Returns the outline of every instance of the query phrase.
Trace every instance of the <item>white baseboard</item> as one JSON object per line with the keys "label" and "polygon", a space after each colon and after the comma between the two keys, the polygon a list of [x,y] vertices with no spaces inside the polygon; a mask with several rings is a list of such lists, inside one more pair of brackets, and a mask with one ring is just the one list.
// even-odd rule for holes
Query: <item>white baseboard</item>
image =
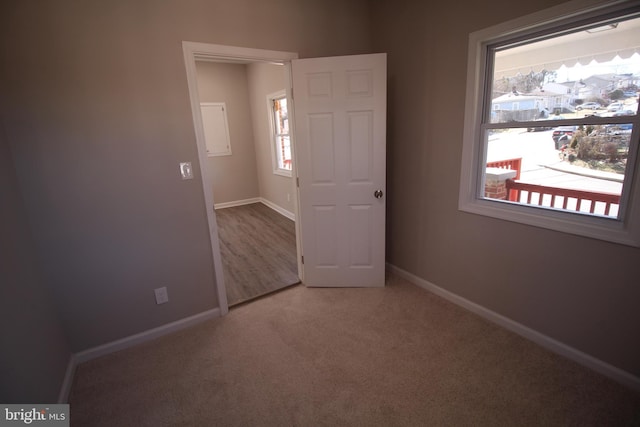
{"label": "white baseboard", "polygon": [[221,209],[233,207],[246,205],[256,203],[261,203],[295,222],[295,214],[268,200],[259,196],[258,198],[254,198],[234,201],[214,204],[214,209]]}
{"label": "white baseboard", "polygon": [[245,199],[241,200],[219,203],[214,204],[214,209],[221,209],[240,206],[256,203],[261,203],[293,221],[295,221],[295,214],[268,200],[259,196],[258,198]]}
{"label": "white baseboard", "polygon": [[262,202],[261,201],[261,198],[257,197],[258,198],[253,198],[234,201],[229,202],[217,203],[214,204],[214,209],[220,209],[239,206]]}
{"label": "white baseboard", "polygon": [[474,313],[543,347],[604,375],[635,390],[640,391],[640,377],[634,375],[567,345],[541,333],[477,304],[397,267],[391,264],[387,264],[388,270],[402,278],[453,303]]}
{"label": "white baseboard", "polygon": [[260,198],[260,202],[277,212],[284,216],[293,221],[295,221],[295,214],[266,199],[262,198]]}
{"label": "white baseboard", "polygon": [[68,363],[59,394],[57,404],[64,404],[68,402],[69,395],[70,393],[77,364],[76,360],[75,355],[71,354]]}
{"label": "white baseboard", "polygon": [[74,355],[76,364],[82,363],[114,352],[128,348],[197,324],[210,319],[220,317],[221,313],[219,308],[216,308],[176,321],[127,337],[89,349],[79,352]]}
{"label": "white baseboard", "polygon": [[180,330],[192,326],[210,319],[220,317],[221,313],[220,309],[216,308],[176,321],[127,337],[108,343],[73,354],[70,357],[65,375],[58,398],[58,403],[67,403],[71,389],[76,368],[78,364],[121,350],[125,349]]}

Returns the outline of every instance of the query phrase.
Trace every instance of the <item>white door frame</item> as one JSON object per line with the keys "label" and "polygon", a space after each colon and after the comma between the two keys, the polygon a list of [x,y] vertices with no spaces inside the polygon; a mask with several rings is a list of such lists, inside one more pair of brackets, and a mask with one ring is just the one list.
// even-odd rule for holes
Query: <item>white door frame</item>
{"label": "white door frame", "polygon": [[[282,64],[286,67],[287,87],[286,86],[288,104],[292,106],[291,91],[291,60],[298,58],[298,53],[266,50],[212,44],[184,41],[182,45],[195,132],[196,138],[200,169],[207,215],[217,291],[221,315],[228,314],[228,304],[221,259],[217,223],[214,211],[214,204],[212,186],[207,177],[207,158],[206,147],[200,110],[200,102],[197,83],[196,60],[245,64],[256,62],[264,62]],[[295,180],[297,173],[295,154],[294,130],[292,128],[291,137],[292,155],[294,159],[292,175],[294,203],[298,268],[299,276],[303,279],[303,266],[301,262],[300,250],[301,246],[300,241],[298,194]]]}

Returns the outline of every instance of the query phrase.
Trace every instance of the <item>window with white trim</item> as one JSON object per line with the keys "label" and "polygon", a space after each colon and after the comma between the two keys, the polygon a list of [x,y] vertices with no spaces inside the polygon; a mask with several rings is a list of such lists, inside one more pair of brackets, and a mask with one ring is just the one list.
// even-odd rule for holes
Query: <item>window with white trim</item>
{"label": "window with white trim", "polygon": [[289,119],[286,92],[283,90],[270,95],[267,98],[268,107],[269,111],[272,135],[271,139],[272,143],[272,153],[274,173],[285,176],[291,176],[292,166],[291,140],[290,136]]}
{"label": "window with white trim", "polygon": [[470,34],[463,152],[459,206],[461,210],[561,231],[640,247],[640,193],[638,157],[639,134],[638,93],[640,86],[640,1],[586,6],[584,1],[571,1],[539,13]]}

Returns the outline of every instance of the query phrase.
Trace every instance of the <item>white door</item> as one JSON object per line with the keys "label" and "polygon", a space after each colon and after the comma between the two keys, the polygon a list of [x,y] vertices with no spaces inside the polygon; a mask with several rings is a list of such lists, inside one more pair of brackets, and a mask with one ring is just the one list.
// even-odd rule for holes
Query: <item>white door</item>
{"label": "white door", "polygon": [[300,226],[302,247],[304,282],[307,286],[382,287],[385,280],[385,199],[386,135],[386,54],[363,55],[293,60],[292,66],[295,126],[296,156],[299,181]]}

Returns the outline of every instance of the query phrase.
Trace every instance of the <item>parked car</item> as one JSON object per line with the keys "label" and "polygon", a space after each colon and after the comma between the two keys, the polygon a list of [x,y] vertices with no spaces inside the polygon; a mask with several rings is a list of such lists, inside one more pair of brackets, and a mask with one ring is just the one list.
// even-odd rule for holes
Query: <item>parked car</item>
{"label": "parked car", "polygon": [[576,126],[559,126],[553,130],[552,134],[552,138],[555,144],[555,149],[560,149],[565,142],[566,144],[570,140],[577,128]]}
{"label": "parked car", "polygon": [[633,126],[632,124],[628,123],[624,124],[621,124],[605,125],[605,133],[614,135],[618,135],[629,134],[632,132]]}
{"label": "parked car", "polygon": [[600,109],[601,107],[601,105],[599,103],[595,102],[589,102],[576,106],[576,110],[580,111],[584,109],[589,109],[593,110]]}
{"label": "parked car", "polygon": [[618,111],[624,108],[624,103],[620,102],[613,102],[607,107],[607,111]]}
{"label": "parked car", "polygon": [[624,109],[626,110],[620,110],[616,111],[613,115],[614,117],[619,116],[631,116],[636,114],[636,112],[632,110],[628,109]]}

